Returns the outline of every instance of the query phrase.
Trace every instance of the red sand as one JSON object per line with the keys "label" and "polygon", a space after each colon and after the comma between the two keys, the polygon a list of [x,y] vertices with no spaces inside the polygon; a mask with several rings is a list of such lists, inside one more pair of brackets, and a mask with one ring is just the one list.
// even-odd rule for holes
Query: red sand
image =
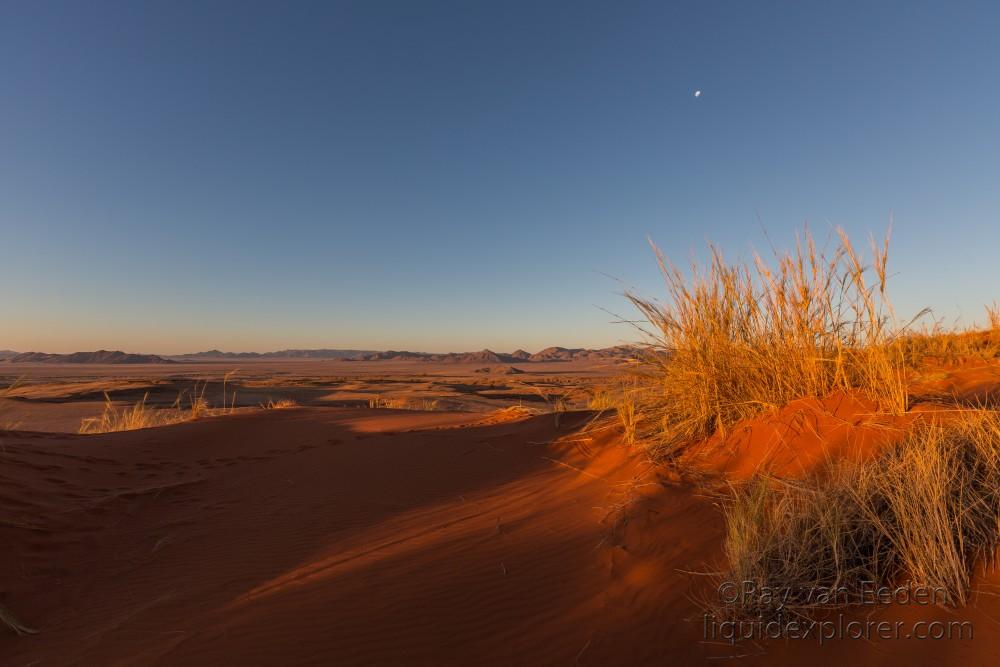
{"label": "red sand", "polygon": [[722,474],[731,479],[747,479],[761,472],[788,477],[801,477],[834,460],[849,460],[862,461],[876,455],[886,446],[898,440],[917,413],[912,412],[897,416],[879,414],[872,402],[841,391],[823,399],[810,398],[793,401],[776,412],[739,424],[723,436],[715,435],[696,449],[692,461],[708,471]]}
{"label": "red sand", "polygon": [[[0,512],[2,601],[39,635],[0,638],[4,664],[432,664],[482,661],[498,663],[639,662],[659,656],[700,653],[693,626],[677,620],[695,609],[685,595],[698,579],[676,573],[673,565],[698,566],[718,542],[721,522],[710,504],[675,489],[631,508],[628,525],[614,510],[649,467],[620,448],[589,440],[544,445],[585,419],[575,414],[556,431],[551,415],[516,421],[469,422],[469,415],[314,408],[264,412],[135,432],[94,436],[24,434],[4,436]],[[642,528],[650,521],[672,523],[670,540],[651,540],[658,532]]]}
{"label": "red sand", "polygon": [[[773,643],[762,649],[702,641],[702,606],[711,580],[696,573],[720,568],[723,521],[712,500],[693,488],[673,482],[614,442],[613,432],[580,434],[586,414],[564,414],[558,430],[551,415],[523,418],[510,411],[485,418],[458,414],[306,408],[225,417],[151,430],[95,436],[5,433],[0,468],[0,601],[40,633],[32,636],[0,635],[0,663],[18,665],[582,664],[696,664],[714,658],[748,655],[740,664],[852,661],[880,665],[893,659],[979,665],[995,660],[1000,641],[1000,601],[987,595],[957,616],[976,621],[974,641],[839,642],[821,648],[813,642]],[[922,608],[903,612],[950,618],[945,610]]]}

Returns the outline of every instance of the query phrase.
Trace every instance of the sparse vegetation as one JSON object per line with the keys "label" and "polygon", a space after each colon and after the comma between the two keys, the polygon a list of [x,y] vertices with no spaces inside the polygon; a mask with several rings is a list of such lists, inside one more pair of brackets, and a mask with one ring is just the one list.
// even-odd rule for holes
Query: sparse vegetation
{"label": "sparse vegetation", "polygon": [[222,385],[222,404],[223,408],[229,407],[230,411],[234,411],[236,406],[236,391],[234,388],[231,403],[227,403],[227,385],[233,375],[238,372],[238,369],[234,369],[224,374]]}
{"label": "sparse vegetation", "polygon": [[657,459],[673,455],[683,446],[800,397],[823,397],[838,389],[860,392],[886,412],[899,413],[907,410],[904,357],[893,343],[897,330],[886,293],[888,238],[880,245],[872,238],[870,264],[866,264],[843,231],[838,229],[835,248],[829,254],[820,250],[807,230],[791,253],[775,255],[771,265],[757,254],[753,262],[728,264],[719,249],[711,245],[707,268],[693,263],[688,276],[654,247],[669,296],[665,303],[626,294],[651,325],[641,372],[648,390],[633,396],[637,436]]}
{"label": "sparse vegetation", "polygon": [[[149,395],[148,391],[136,404],[117,407],[107,392],[104,393],[105,401],[103,413],[96,417],[84,419],[79,429],[80,434],[91,434],[126,431],[162,426],[200,419],[206,417],[235,412],[236,406],[236,391],[232,391],[231,402],[227,405],[226,385],[235,371],[231,371],[223,377],[223,402],[221,408],[212,408],[206,396],[208,381],[195,382],[186,400],[183,391],[169,408],[158,408],[148,405]],[[272,403],[269,407],[280,407]]]}
{"label": "sparse vegetation", "polygon": [[292,408],[298,406],[297,402],[291,399],[280,399],[276,401],[272,399],[268,399],[266,403],[261,404],[261,408],[268,410],[275,410]]}
{"label": "sparse vegetation", "polygon": [[[188,419],[194,420],[207,415],[211,409],[209,403],[205,397],[205,393],[209,383],[203,382],[199,392],[197,380],[189,396]],[[173,407],[180,413],[183,412],[181,408],[182,396],[179,395]]]}
{"label": "sparse vegetation", "polygon": [[560,426],[562,413],[566,412],[569,408],[569,404],[565,395],[561,393],[551,393],[539,387],[535,386],[532,388],[544,402],[548,408],[549,412],[553,414],[554,422],[556,429]]}
{"label": "sparse vegetation", "polygon": [[196,418],[193,410],[190,415],[176,407],[168,409],[160,409],[152,408],[147,405],[148,393],[139,401],[132,406],[116,407],[109,395],[105,392],[105,401],[104,412],[98,417],[83,419],[79,430],[80,434],[88,434],[127,431],[171,424]]}
{"label": "sparse vegetation", "polygon": [[560,412],[564,412],[569,409],[569,405],[565,395],[561,393],[550,392],[538,386],[532,386],[531,388],[542,400],[549,408],[550,412],[556,413]]}
{"label": "sparse vegetation", "polygon": [[642,376],[633,373],[621,375],[612,382],[593,389],[587,407],[602,414],[609,413],[614,415],[621,430],[624,443],[630,447],[638,443],[638,420],[641,410],[640,402],[654,390],[651,384]]}

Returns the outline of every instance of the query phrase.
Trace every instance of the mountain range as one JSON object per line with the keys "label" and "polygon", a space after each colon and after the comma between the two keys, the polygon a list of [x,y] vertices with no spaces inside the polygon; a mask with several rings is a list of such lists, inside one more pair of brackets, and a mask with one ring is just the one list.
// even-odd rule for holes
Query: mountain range
{"label": "mountain range", "polygon": [[310,359],[356,361],[380,361],[384,360],[459,363],[503,364],[533,362],[569,361],[578,359],[597,360],[629,359],[636,355],[636,347],[622,345],[600,349],[549,347],[533,354],[521,349],[509,353],[497,352],[487,349],[476,352],[450,353],[433,353],[402,351],[378,351],[331,349],[291,349],[272,352],[226,352],[215,350],[179,355],[133,354],[120,351],[103,350],[65,354],[34,352],[19,353],[8,350],[0,351],[0,362],[21,363],[123,364],[169,364],[187,361],[200,361],[254,359]]}
{"label": "mountain range", "polygon": [[217,349],[207,351],[177,355],[170,355],[171,359],[180,360],[238,359],[351,359],[376,352],[369,350],[332,349],[289,349],[271,352],[224,352]]}
{"label": "mountain range", "polygon": [[147,354],[133,354],[116,351],[99,350],[92,352],[79,352],[68,354],[54,354],[38,352],[15,353],[5,360],[10,363],[28,363],[32,362],[45,363],[101,364],[169,364],[177,362],[157,355]]}
{"label": "mountain range", "polygon": [[634,357],[636,353],[636,348],[625,345],[600,349],[549,347],[533,354],[520,349],[510,353],[501,353],[486,349],[476,352],[438,354],[406,351],[389,351],[370,353],[359,356],[357,360],[367,361],[380,360],[404,360],[467,363],[501,363],[559,361],[569,361],[577,359],[599,360],[604,359],[624,359]]}

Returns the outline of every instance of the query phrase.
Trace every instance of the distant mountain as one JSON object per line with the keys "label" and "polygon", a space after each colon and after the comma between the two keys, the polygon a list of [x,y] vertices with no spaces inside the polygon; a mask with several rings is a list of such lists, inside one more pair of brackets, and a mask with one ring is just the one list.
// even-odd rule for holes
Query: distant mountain
{"label": "distant mountain", "polygon": [[460,353],[450,353],[445,355],[441,355],[440,361],[463,363],[499,363],[510,362],[516,360],[511,355],[502,353],[497,353],[487,349],[478,352]]}
{"label": "distant mountain", "polygon": [[554,346],[542,350],[530,356],[531,361],[551,361],[570,360],[586,351],[581,348],[566,348]]}
{"label": "distant mountain", "polygon": [[399,351],[390,350],[386,351],[380,351],[364,353],[354,358],[348,360],[355,361],[372,361],[395,360],[432,360],[432,357],[440,356],[428,353],[405,351]]}
{"label": "distant mountain", "polygon": [[225,352],[215,349],[202,352],[178,355],[131,354],[118,351],[79,352],[70,354],[53,354],[37,352],[18,353],[10,350],[0,351],[0,361],[15,363],[33,362],[44,363],[111,364],[165,364],[186,361],[236,360],[245,359],[310,359],[356,361],[380,361],[384,360],[441,362],[448,363],[506,364],[538,362],[570,361],[575,359],[598,360],[613,360],[634,358],[638,350],[631,346],[623,345],[609,348],[598,349],[550,347],[533,354],[520,349],[512,353],[502,353],[486,349],[475,352],[451,353],[434,353],[403,351],[377,351],[338,349],[292,349],[270,352]]}
{"label": "distant mountain", "polygon": [[456,363],[508,363],[516,360],[509,354],[496,353],[487,349],[477,352],[434,354],[430,353],[388,350],[360,355],[357,360],[369,361],[388,360],[402,360],[425,361]]}
{"label": "distant mountain", "polygon": [[31,362],[46,363],[101,364],[170,364],[175,362],[157,355],[143,354],[132,354],[116,351],[99,350],[94,352],[79,352],[68,354],[53,354],[37,352],[29,352],[18,354],[5,360],[10,363],[24,363]]}
{"label": "distant mountain", "polygon": [[490,366],[479,368],[473,370],[474,373],[501,375],[508,375],[523,374],[524,371],[513,366],[507,365],[501,366]]}
{"label": "distant mountain", "polygon": [[356,358],[362,355],[375,353],[373,351],[359,350],[327,349],[291,349],[264,353],[254,352],[223,352],[216,349],[202,352],[179,355],[171,355],[170,359],[181,360],[241,359],[349,359]]}
{"label": "distant mountain", "polygon": [[513,353],[498,353],[487,349],[477,352],[436,354],[419,352],[399,351],[389,351],[361,354],[356,360],[373,361],[384,360],[465,363],[507,364],[530,361],[536,362],[569,361],[576,359],[601,360],[626,359],[636,357],[637,349],[631,346],[623,345],[609,348],[597,349],[550,347],[532,355],[523,350],[518,350]]}
{"label": "distant mountain", "polygon": [[553,347],[546,348],[530,356],[530,361],[565,361],[579,359],[599,360],[604,359],[623,359],[632,358],[637,355],[637,347],[626,345],[621,345],[614,347],[599,349]]}

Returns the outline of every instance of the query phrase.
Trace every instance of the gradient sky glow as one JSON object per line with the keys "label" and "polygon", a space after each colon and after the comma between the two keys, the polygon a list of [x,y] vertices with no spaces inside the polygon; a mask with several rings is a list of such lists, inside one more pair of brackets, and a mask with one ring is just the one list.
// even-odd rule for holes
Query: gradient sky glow
{"label": "gradient sky glow", "polygon": [[930,305],[940,317],[972,323],[1000,290],[1000,5],[989,2],[421,2],[368,0],[355,2],[2,2],[0,10],[0,348],[57,352],[105,348],[166,353],[318,347],[444,351],[610,345],[635,337],[600,308],[631,315],[612,276],[655,296],[659,285],[647,235],[681,261],[714,239],[734,258],[767,245],[760,225],[781,246],[807,221],[819,237],[840,224],[859,240],[894,221],[893,300],[902,315]]}

